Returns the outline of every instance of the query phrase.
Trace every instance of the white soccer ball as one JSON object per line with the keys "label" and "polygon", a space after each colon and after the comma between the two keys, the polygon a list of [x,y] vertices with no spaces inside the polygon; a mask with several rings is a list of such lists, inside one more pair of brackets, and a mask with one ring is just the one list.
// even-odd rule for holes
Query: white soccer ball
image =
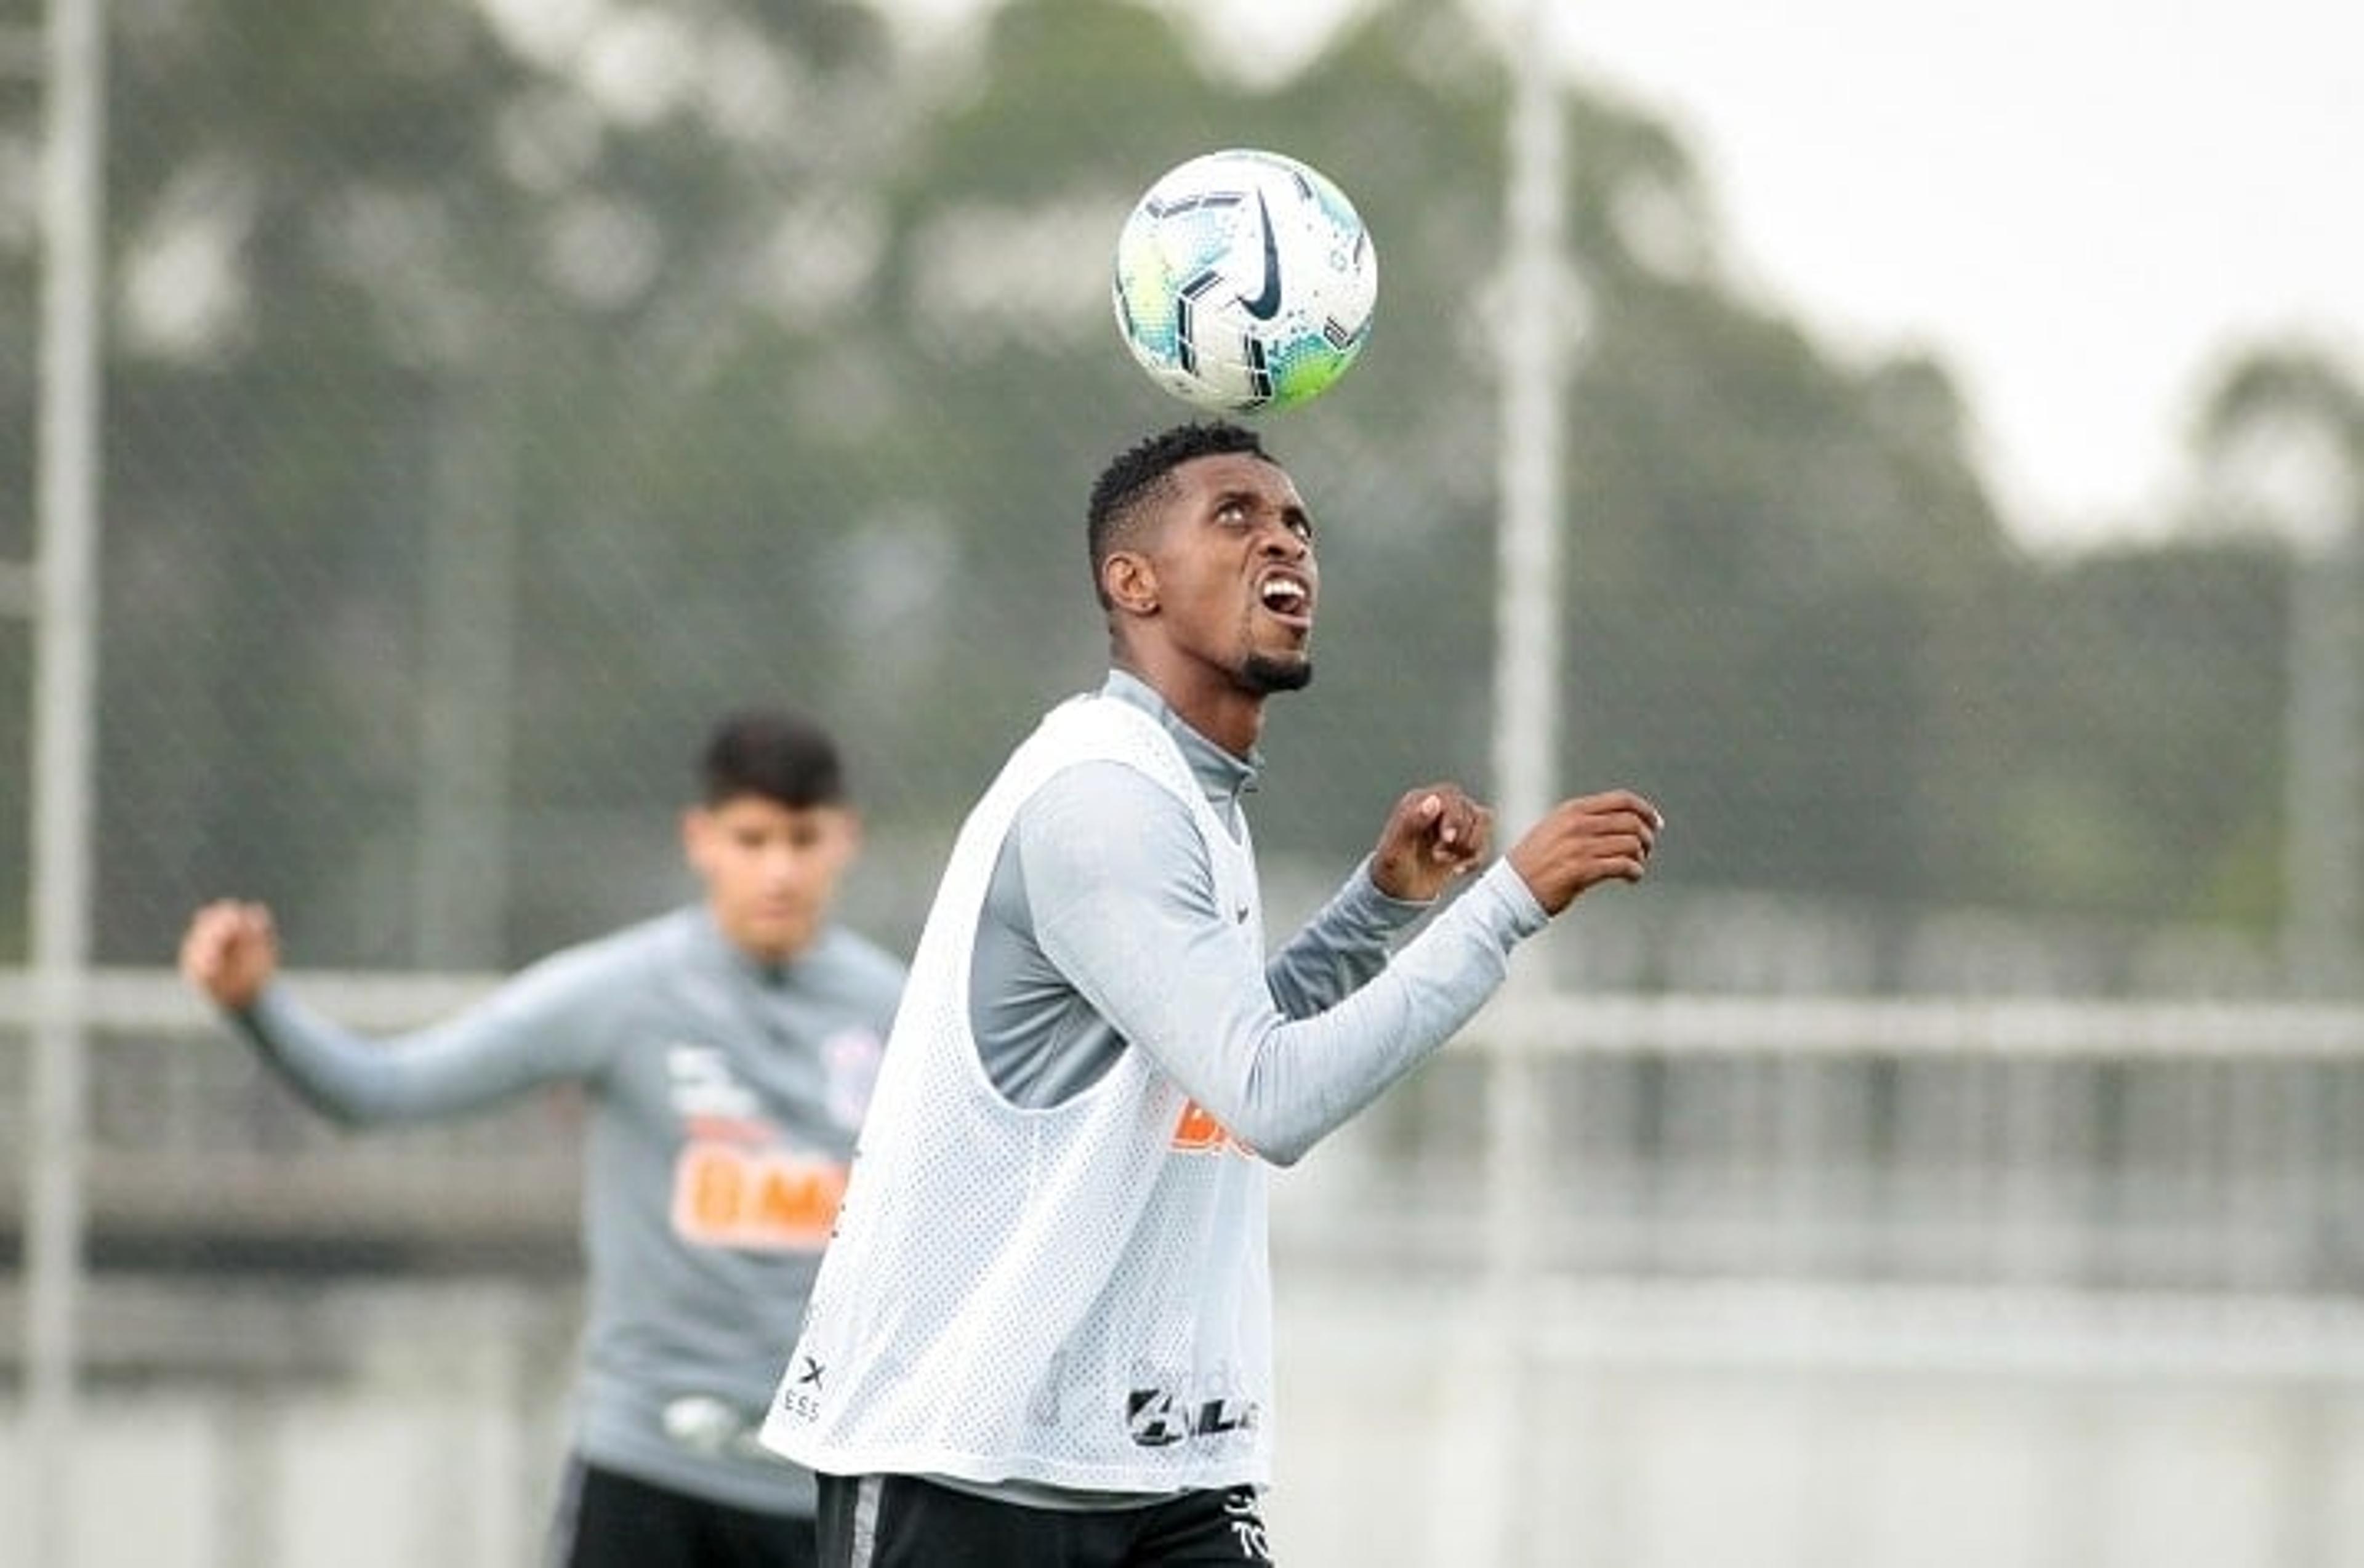
{"label": "white soccer ball", "polygon": [[1281,409],[1305,402],[1335,384],[1357,357],[1371,329],[1377,290],[1377,261],[1371,239],[1349,199],[1331,180],[1299,161],[1262,150],[1228,150],[1193,158],[1159,178],[1138,201],[1121,230],[1115,252],[1113,303],[1120,331],[1133,358],[1164,389],[1200,407],[1232,413]]}

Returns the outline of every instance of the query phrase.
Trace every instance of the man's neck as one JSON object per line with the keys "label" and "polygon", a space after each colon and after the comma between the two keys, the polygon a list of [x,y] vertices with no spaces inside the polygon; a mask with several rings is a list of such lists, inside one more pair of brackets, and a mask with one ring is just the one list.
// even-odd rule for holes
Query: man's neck
{"label": "man's neck", "polygon": [[1265,696],[1227,682],[1181,679],[1119,654],[1112,659],[1113,666],[1151,688],[1182,722],[1217,746],[1243,760],[1251,758],[1260,739]]}

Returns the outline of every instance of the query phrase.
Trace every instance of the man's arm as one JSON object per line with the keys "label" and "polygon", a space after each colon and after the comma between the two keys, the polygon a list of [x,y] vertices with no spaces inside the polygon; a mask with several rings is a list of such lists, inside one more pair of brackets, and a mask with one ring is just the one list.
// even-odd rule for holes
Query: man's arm
{"label": "man's arm", "polygon": [[1491,814],[1452,785],[1439,784],[1407,792],[1390,813],[1377,846],[1328,903],[1267,962],[1266,973],[1277,1005],[1288,1018],[1306,1018],[1337,1003],[1383,969],[1394,940],[1429,912],[1447,884],[1480,864],[1490,844]]}
{"label": "man's arm", "polygon": [[1384,968],[1394,942],[1430,911],[1432,904],[1394,898],[1380,891],[1372,879],[1370,859],[1365,859],[1325,905],[1266,962],[1266,975],[1274,1001],[1283,1014],[1293,1018],[1309,1017],[1334,1005],[1369,981]]}
{"label": "man's arm", "polygon": [[375,1040],[353,1033],[305,1007],[278,977],[278,946],[268,910],[254,905],[216,904],[199,911],[184,939],[180,962],[184,976],[231,1018],[278,1075],[322,1114],[344,1125],[362,1126],[429,1120],[489,1106],[541,1084],[586,1075],[596,1069],[597,1042],[578,1022],[590,975],[579,958],[566,954],[529,969],[446,1022],[412,1033]]}
{"label": "man's arm", "polygon": [[1511,947],[1544,925],[1543,908],[1507,863],[1485,874],[1362,988],[1326,1009],[1292,1021],[1276,1005],[1262,959],[1239,942],[1231,915],[1218,908],[1211,870],[1188,806],[1143,776],[1111,785],[1112,770],[1095,770],[1088,790],[1070,773],[1046,786],[1020,816],[1016,829],[1038,944],[1093,1008],[1236,1136],[1276,1163],[1290,1163],[1450,1038],[1501,984]]}

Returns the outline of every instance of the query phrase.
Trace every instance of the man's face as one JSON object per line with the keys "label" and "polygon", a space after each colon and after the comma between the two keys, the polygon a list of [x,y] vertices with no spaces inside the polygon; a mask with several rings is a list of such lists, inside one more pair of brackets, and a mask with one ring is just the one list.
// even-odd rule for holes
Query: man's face
{"label": "man's face", "polygon": [[684,817],[685,855],[703,884],[708,901],[724,935],[755,959],[766,962],[786,961],[810,944],[825,921],[842,875],[861,847],[859,817],[842,805],[794,808],[762,795],[742,795],[712,806],[691,809]]}
{"label": "man's face", "polygon": [[1311,679],[1310,640],[1320,575],[1313,548],[1313,525],[1293,483],[1280,467],[1251,454],[1216,454],[1176,466],[1144,550],[1154,569],[1159,632],[1176,651],[1219,673],[1236,688],[1258,695],[1302,687]]}

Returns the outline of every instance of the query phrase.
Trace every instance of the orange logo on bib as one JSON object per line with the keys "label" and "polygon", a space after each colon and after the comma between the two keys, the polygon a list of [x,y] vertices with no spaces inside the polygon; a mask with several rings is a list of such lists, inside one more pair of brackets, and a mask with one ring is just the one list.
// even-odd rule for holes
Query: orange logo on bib
{"label": "orange logo on bib", "polygon": [[1171,1148],[1178,1151],[1197,1153],[1220,1153],[1229,1150],[1246,1156],[1252,1153],[1248,1147],[1232,1135],[1212,1115],[1194,1100],[1188,1100],[1172,1135]]}

